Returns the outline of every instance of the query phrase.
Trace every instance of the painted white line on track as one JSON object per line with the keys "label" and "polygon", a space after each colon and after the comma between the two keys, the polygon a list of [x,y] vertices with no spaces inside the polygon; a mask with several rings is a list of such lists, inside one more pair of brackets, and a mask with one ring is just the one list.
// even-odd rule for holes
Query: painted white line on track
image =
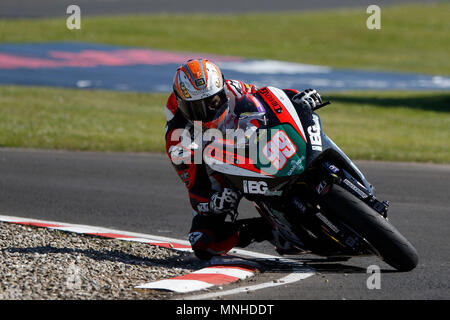
{"label": "painted white line on track", "polygon": [[255,285],[250,286],[246,286],[228,290],[222,291],[203,294],[195,295],[183,297],[176,300],[203,300],[216,298],[225,296],[235,294],[245,293],[268,288],[278,286],[284,285],[300,281],[305,279],[315,274],[315,271],[311,268],[301,268],[291,273],[286,276],[279,279],[275,281],[267,282]]}

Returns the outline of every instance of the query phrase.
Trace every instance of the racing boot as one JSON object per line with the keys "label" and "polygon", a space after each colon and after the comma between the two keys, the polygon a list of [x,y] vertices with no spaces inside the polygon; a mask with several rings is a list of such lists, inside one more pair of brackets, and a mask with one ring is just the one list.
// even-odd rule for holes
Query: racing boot
{"label": "racing boot", "polygon": [[242,248],[247,246],[253,242],[257,242],[268,241],[275,246],[277,253],[281,255],[288,254],[297,254],[302,252],[302,250],[298,249],[292,245],[289,241],[284,240],[281,236],[278,231],[274,230],[270,224],[262,216],[257,218],[243,219],[236,221],[239,225],[239,238],[238,242],[236,246]]}
{"label": "racing boot", "polygon": [[272,228],[270,224],[262,217],[256,217],[258,218],[240,219],[235,222],[240,226],[238,227],[239,233],[239,237],[238,242],[236,246],[242,248],[247,246],[253,242],[260,242],[272,239]]}

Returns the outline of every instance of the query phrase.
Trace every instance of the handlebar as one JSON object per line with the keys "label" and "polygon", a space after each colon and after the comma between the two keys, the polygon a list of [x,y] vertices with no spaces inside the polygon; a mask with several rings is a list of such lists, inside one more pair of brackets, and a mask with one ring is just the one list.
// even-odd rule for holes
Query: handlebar
{"label": "handlebar", "polygon": [[318,105],[312,109],[314,111],[326,106],[332,103],[330,102],[332,101],[327,101],[323,103],[319,105]]}

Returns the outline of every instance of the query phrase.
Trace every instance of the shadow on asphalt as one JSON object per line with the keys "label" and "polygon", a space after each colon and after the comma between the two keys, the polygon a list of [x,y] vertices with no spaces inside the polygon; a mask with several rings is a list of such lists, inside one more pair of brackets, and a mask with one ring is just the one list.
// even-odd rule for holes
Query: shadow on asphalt
{"label": "shadow on asphalt", "polygon": [[[308,268],[313,270],[318,273],[339,274],[367,274],[367,269],[359,266],[351,265],[352,262],[331,260],[326,258],[295,258],[288,257],[289,260],[297,262],[300,266],[293,266],[292,264],[273,261],[269,261],[265,259],[251,259],[257,262],[262,266],[261,272],[280,273],[292,272],[293,268],[301,270],[304,266],[306,272]],[[398,271],[391,269],[381,269],[380,273],[397,273]]]}

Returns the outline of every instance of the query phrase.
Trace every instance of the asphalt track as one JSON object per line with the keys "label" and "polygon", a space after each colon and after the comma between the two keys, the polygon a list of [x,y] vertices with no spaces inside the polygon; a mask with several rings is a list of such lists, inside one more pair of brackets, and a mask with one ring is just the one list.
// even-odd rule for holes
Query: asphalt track
{"label": "asphalt track", "polygon": [[[150,154],[50,151],[21,149],[0,149],[0,214],[14,216],[91,225],[176,238],[185,240],[191,219],[191,213],[185,188],[164,154]],[[449,205],[450,165],[437,165],[356,161],[357,165],[362,169],[369,181],[377,187],[377,194],[382,199],[391,201],[390,220],[417,248],[420,258],[418,267],[409,273],[398,273],[375,257],[356,258],[344,263],[326,263],[320,257],[306,256],[299,259],[317,270],[317,274],[299,282],[250,293],[227,296],[226,299],[450,299],[450,277],[448,271],[450,260]],[[368,266],[374,264],[381,266],[381,289],[369,290],[366,285]],[[264,282],[274,277],[280,278],[286,270],[279,270],[275,267],[258,276],[258,281]],[[240,207],[241,217],[256,216],[256,211],[245,200]],[[276,254],[269,244],[252,245],[246,249],[271,254]]]}
{"label": "asphalt track", "polygon": [[294,0],[245,0],[247,1],[235,0],[214,1],[206,0],[192,0],[183,2],[179,0],[69,0],[2,0],[0,3],[0,18],[37,18],[67,16],[66,10],[69,5],[75,4],[80,7],[82,16],[107,15],[140,13],[218,13],[222,14],[231,13],[256,12],[281,11],[300,11],[319,10],[337,8],[359,7],[366,8],[370,5],[377,5],[381,6],[408,3],[428,3],[439,2],[439,0],[321,0],[304,0],[300,1]]}

